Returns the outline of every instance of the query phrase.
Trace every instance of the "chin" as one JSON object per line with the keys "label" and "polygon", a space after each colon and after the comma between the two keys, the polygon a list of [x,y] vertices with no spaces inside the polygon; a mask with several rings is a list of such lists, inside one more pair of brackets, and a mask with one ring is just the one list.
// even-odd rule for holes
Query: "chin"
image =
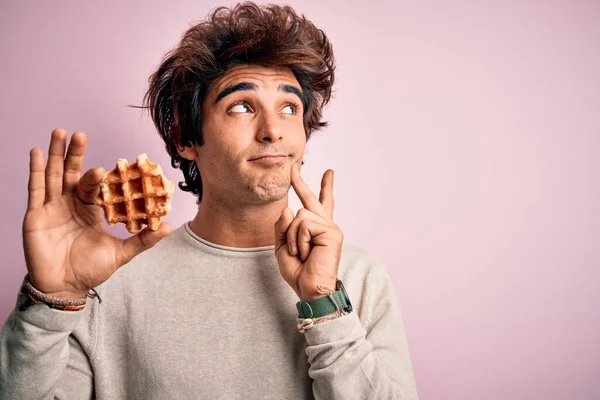
{"label": "chin", "polygon": [[246,180],[244,197],[249,202],[257,204],[266,204],[276,202],[286,197],[289,192],[291,184],[289,173],[282,172],[278,173],[272,173],[258,175]]}
{"label": "chin", "polygon": [[290,186],[290,182],[269,182],[269,184],[263,183],[252,187],[253,197],[261,204],[276,202],[284,198],[289,192]]}
{"label": "chin", "polygon": [[254,194],[256,199],[259,204],[266,204],[275,202],[279,201],[284,198],[289,193],[289,187],[287,190],[284,188],[276,188],[278,189],[273,188],[269,190],[265,190],[262,188],[255,188]]}

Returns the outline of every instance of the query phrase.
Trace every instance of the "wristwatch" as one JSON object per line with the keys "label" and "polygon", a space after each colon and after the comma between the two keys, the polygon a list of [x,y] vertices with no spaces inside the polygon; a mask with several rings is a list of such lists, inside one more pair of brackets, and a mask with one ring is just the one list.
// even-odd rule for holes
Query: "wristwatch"
{"label": "wristwatch", "polygon": [[[336,307],[327,294],[326,296],[310,301],[300,301],[296,303],[299,318],[317,318],[332,313],[336,311]],[[348,313],[353,310],[351,303],[344,286],[341,280],[337,279],[336,282],[336,291],[332,293],[332,297],[340,308]]]}

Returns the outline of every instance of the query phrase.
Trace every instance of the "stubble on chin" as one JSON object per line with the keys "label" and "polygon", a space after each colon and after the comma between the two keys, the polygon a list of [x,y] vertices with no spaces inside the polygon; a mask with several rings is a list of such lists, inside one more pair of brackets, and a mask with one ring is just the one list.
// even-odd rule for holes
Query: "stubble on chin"
{"label": "stubble on chin", "polygon": [[283,171],[272,171],[275,173],[266,174],[255,181],[247,185],[246,188],[249,196],[251,196],[260,203],[267,203],[280,200],[286,196],[290,190],[291,184],[290,177]]}

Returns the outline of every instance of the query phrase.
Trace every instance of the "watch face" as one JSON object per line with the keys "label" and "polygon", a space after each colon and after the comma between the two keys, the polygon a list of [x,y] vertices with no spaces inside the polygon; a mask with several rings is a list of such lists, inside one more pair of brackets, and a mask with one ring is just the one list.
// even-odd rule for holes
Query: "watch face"
{"label": "watch face", "polygon": [[345,288],[341,280],[338,279],[336,282],[337,290],[341,290],[345,299],[346,303],[349,306],[343,310],[350,312],[352,311],[352,305],[349,298]]}

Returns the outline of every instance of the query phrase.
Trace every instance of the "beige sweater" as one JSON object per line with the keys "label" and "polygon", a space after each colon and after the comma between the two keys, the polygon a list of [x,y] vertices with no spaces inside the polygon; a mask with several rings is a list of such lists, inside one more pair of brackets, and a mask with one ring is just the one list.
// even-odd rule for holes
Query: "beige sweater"
{"label": "beige sweater", "polygon": [[89,300],[84,311],[57,311],[39,303],[21,312],[17,308],[26,299],[19,293],[17,305],[4,326],[0,340],[0,399],[328,399],[418,399],[404,328],[395,293],[385,268],[370,254],[356,247],[344,245],[338,277],[343,281],[355,310],[350,314],[315,326],[302,335],[296,327],[298,297],[280,275],[272,246],[250,249],[239,249],[212,244],[198,237],[184,224],[153,248],[141,254],[96,289],[102,300]]}

